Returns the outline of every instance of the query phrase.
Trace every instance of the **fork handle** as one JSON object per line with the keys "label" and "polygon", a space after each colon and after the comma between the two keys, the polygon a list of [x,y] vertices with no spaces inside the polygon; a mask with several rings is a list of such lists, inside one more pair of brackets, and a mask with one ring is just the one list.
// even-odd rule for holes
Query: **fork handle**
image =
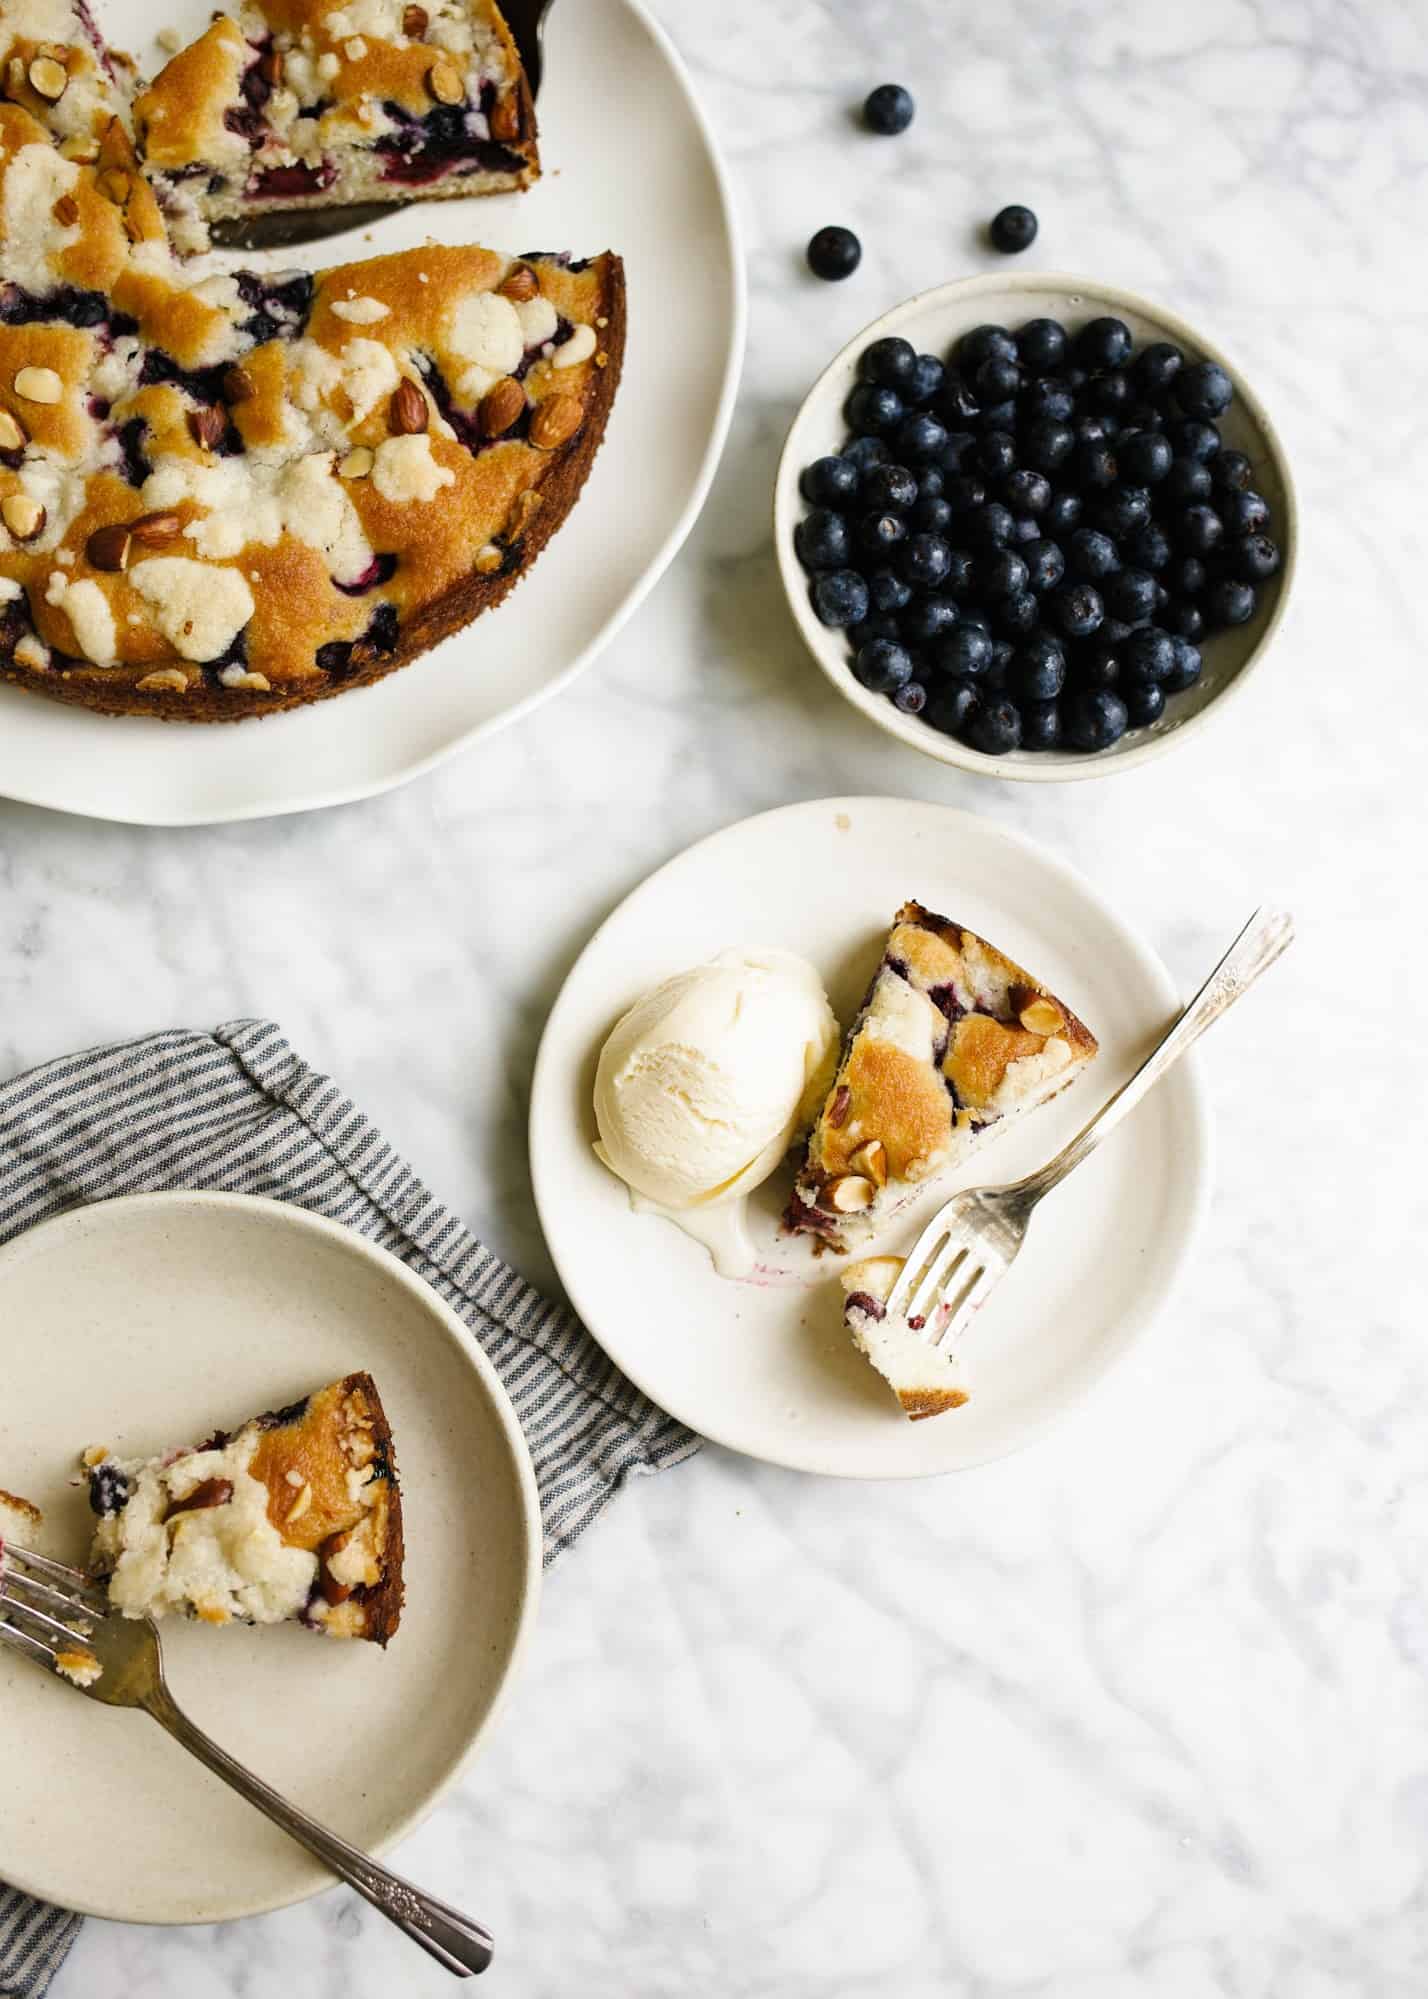
{"label": "fork handle", "polygon": [[323,1863],[450,1972],[463,1978],[485,1971],[493,1956],[492,1938],[480,1924],[393,1873],[307,1815],[237,1761],[194,1724],[177,1705],[164,1685],[142,1703],[146,1712],[206,1766]]}
{"label": "fork handle", "polygon": [[1042,1168],[1005,1190],[1008,1195],[1021,1197],[1027,1211],[1090,1154],[1204,1032],[1228,1011],[1294,940],[1293,920],[1287,912],[1257,909],[1211,975],[1146,1060],[1068,1145]]}

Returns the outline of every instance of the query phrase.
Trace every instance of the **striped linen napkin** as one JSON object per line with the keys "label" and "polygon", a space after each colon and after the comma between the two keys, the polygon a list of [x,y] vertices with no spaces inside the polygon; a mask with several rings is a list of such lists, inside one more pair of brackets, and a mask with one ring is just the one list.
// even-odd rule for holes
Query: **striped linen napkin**
{"label": "striped linen napkin", "polygon": [[[335,1083],[303,1062],[272,1023],[248,1020],[204,1032],[177,1030],[64,1058],[0,1085],[0,1243],[58,1212],[101,1199],[145,1191],[184,1189],[241,1193],[289,1201],[347,1225],[390,1251],[426,1280],[466,1323],[495,1367],[511,1398],[532,1456],[540,1492],[547,1565],[572,1544],[628,1478],[673,1466],[698,1450],[697,1439],[626,1381],[568,1308],[548,1301],[483,1245],[432,1195]],[[82,1919],[0,1885],[0,1999],[40,1999],[67,1955]]]}

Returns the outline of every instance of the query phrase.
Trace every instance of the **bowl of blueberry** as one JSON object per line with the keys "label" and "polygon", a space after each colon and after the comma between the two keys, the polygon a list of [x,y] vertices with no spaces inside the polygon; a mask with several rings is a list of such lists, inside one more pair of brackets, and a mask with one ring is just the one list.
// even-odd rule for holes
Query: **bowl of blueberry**
{"label": "bowl of blueberry", "polygon": [[833,359],[797,413],[782,454],[775,489],[775,538],[781,572],[799,630],[834,685],[875,723],[938,760],[1007,779],[1069,781],[1129,769],[1188,739],[1242,689],[1265,654],[1287,604],[1298,538],[1292,479],[1273,426],[1253,394],[1213,344],[1159,305],[1069,276],[979,276],[922,293],[877,320]]}

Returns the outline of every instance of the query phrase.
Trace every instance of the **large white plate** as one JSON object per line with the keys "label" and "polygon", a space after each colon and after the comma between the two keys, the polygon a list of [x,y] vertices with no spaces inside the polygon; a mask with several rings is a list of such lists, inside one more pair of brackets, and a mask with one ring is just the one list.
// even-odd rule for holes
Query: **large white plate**
{"label": "large white plate", "polygon": [[[93,1522],[75,1475],[80,1449],[96,1442],[139,1455],[228,1426],[358,1368],[375,1376],[393,1430],[404,1508],[406,1608],[389,1649],[321,1640],[295,1626],[222,1631],[166,1619],[162,1637],[171,1690],[193,1718],[246,1764],[347,1838],[374,1852],[392,1845],[434,1804],[484,1730],[509,1679],[538,1598],[542,1539],[535,1481],[520,1429],[496,1375],[460,1321],[405,1266],[352,1232],[293,1207],[233,1195],[140,1195],[75,1211],[28,1233],[0,1252],[0,1325],[6,1329],[0,1421],[0,1484],[45,1510],[45,1548],[62,1557],[84,1554]],[[104,1708],[0,1648],[0,1711],[4,1717],[0,1879],[67,1907],[123,1920],[184,1923],[224,1920],[290,1903],[332,1884],[332,1876],[138,1713]]]}
{"label": "large white plate", "polygon": [[[989,822],[943,806],[887,799],[834,799],[792,806],[736,824],[687,851],[640,886],[598,931],[575,966],[546,1025],[535,1076],[530,1126],[534,1191],[553,1258],[575,1306],[607,1351],[647,1394],[717,1443],[797,1469],[848,1476],[913,1476],[973,1466],[1022,1446],[1090,1389],[1152,1319],[1188,1253],[1208,1189],[1210,1135],[1197,1072],[1184,1061],[1113,1138],[1045,1203],[1014,1271],[979,1316],[968,1341],[975,1393],[964,1409],[912,1426],[844,1335],[834,1260],[805,1261],[805,1285],[721,1280],[701,1248],[664,1220],[632,1212],[621,1186],[594,1159],[591,1093],[598,1049],[617,1016],[649,985],[730,945],[779,946],[805,955],[820,971],[842,1022],[857,1009],[893,913],[910,896],[988,936],[1065,998],[1098,1035],[1103,1053],[1075,1088],[976,1154],[960,1184],[997,1182],[1029,1171],[1062,1145],[1136,1065],[1178,1009],[1176,991],[1157,957],[1066,864]],[[889,1247],[910,1244],[927,1208],[895,1230]],[[787,1167],[764,1204],[770,1216],[789,1180]]]}
{"label": "large white plate", "polygon": [[[525,195],[418,203],[384,218],[369,232],[246,263],[314,266],[417,244],[479,240],[501,249],[619,250],[626,262],[630,304],[625,374],[603,445],[579,505],[506,604],[379,686],[266,721],[208,728],[94,716],[0,687],[0,795],[97,817],[168,826],[234,820],[317,807],[374,794],[410,779],[530,709],[573,677],[614,635],[674,555],[701,507],[727,430],[744,344],[744,275],[731,198],[712,139],[672,45],[634,0],[560,0],[549,17],[539,106],[544,178]],[[95,12],[110,39],[151,64],[158,26],[200,31],[208,18],[207,0],[97,0]]]}

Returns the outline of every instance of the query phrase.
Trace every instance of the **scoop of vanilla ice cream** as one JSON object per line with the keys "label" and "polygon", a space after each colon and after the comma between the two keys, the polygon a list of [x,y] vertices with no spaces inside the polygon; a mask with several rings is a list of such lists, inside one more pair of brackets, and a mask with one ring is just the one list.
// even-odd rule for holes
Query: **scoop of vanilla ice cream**
{"label": "scoop of vanilla ice cream", "polygon": [[791,953],[731,951],[665,981],[639,1000],[618,1022],[601,1051],[596,1080],[597,1154],[635,1192],[666,1208],[680,1209],[730,1200],[753,1189],[773,1171],[796,1135],[810,1124],[833,1077],[839,1038],[837,1025],[814,967]]}

